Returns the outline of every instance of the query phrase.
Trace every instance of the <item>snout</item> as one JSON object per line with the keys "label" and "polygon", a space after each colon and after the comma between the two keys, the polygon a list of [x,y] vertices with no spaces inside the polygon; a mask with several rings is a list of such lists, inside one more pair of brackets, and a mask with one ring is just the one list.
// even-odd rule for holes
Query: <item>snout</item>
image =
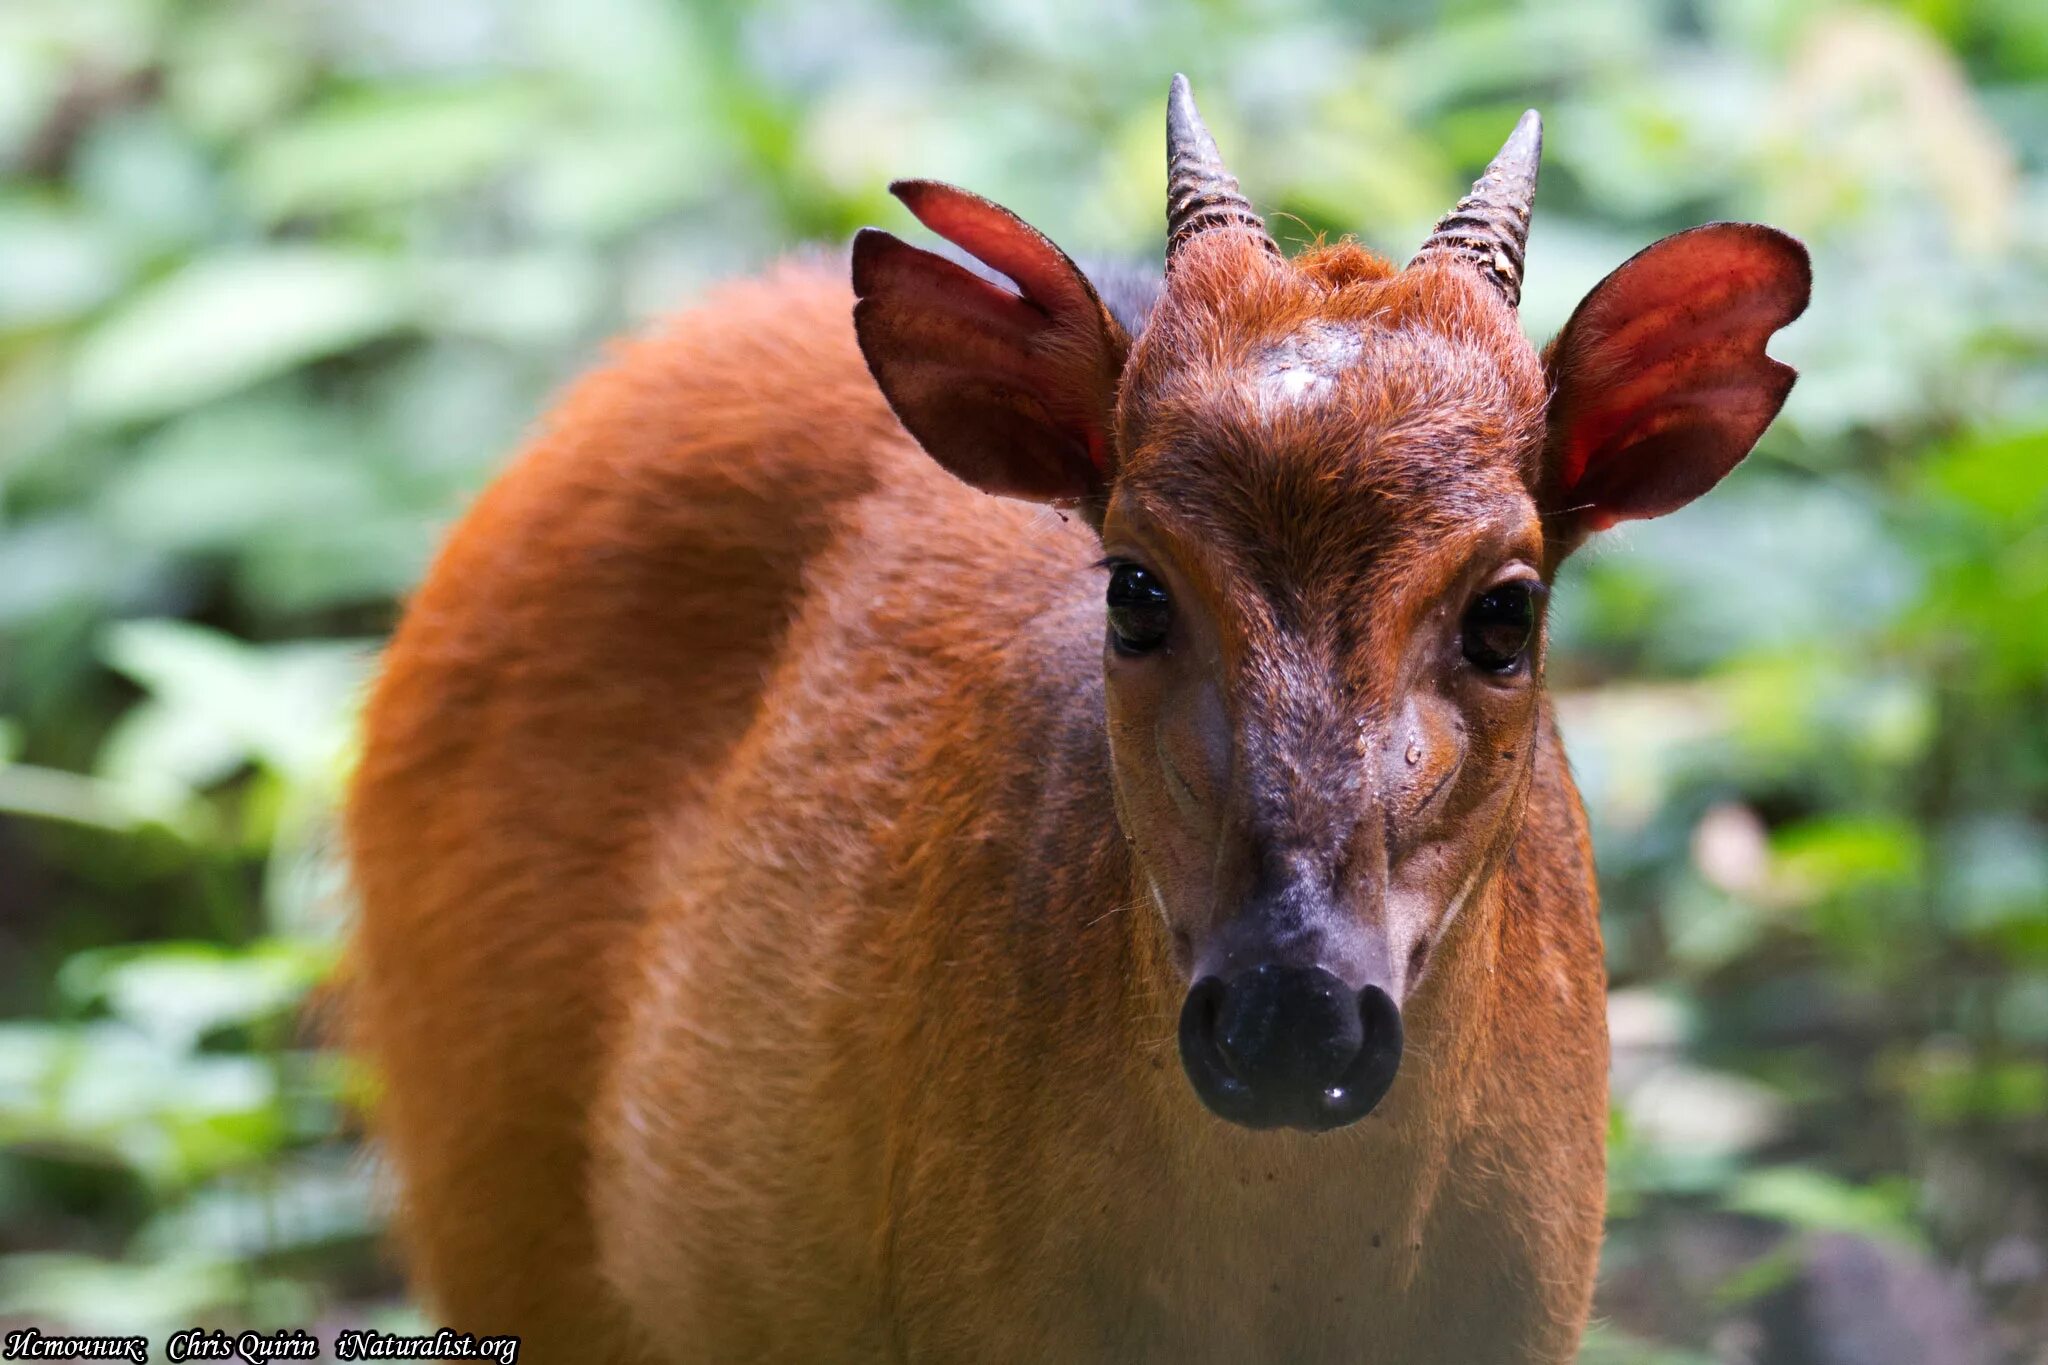
{"label": "snout", "polygon": [[1369,1113],[1392,1085],[1402,1056],[1402,1025],[1398,1007],[1383,989],[1370,985],[1356,991],[1324,968],[1267,964],[1247,969],[1226,980],[1213,975],[1200,978],[1187,995],[1179,1026],[1180,1051],[1187,1075],[1205,1106],[1224,1119],[1254,1129],[1290,1127],[1318,1133],[1350,1124]]}

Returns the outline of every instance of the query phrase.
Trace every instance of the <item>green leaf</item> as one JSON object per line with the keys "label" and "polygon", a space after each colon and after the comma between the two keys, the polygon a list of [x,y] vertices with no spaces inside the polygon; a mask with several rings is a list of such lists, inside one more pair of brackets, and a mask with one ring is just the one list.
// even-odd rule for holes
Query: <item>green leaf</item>
{"label": "green leaf", "polygon": [[352,524],[380,513],[374,469],[354,435],[308,403],[246,401],[215,404],[171,423],[141,445],[101,488],[100,519],[129,543],[163,550],[236,552],[264,534],[292,536],[337,523]]}
{"label": "green leaf", "polygon": [[1646,1341],[1609,1322],[1595,1322],[1589,1327],[1581,1346],[1578,1365],[1714,1365],[1715,1358],[1707,1354]]}
{"label": "green leaf", "polygon": [[103,747],[99,766],[102,776],[160,795],[167,787],[193,790],[218,782],[243,762],[255,762],[294,783],[316,785],[332,780],[346,737],[350,702],[369,663],[365,648],[344,641],[255,647],[201,627],[174,621],[137,621],[118,624],[107,631],[103,651],[112,665],[146,687],[152,695],[123,716]]}
{"label": "green leaf", "polygon": [[1750,1172],[1738,1180],[1724,1201],[1729,1210],[1777,1220],[1800,1230],[1852,1232],[1918,1245],[1920,1237],[1912,1221],[1913,1193],[1909,1183],[1897,1180],[1860,1187],[1814,1167],[1780,1166]]}
{"label": "green leaf", "polygon": [[92,218],[20,195],[0,200],[0,333],[67,321],[102,303],[123,284],[131,264],[114,234]]}
{"label": "green leaf", "polygon": [[467,87],[366,89],[338,97],[254,143],[239,170],[247,197],[258,213],[269,219],[391,204],[468,185],[513,162],[538,132],[548,105],[531,84],[501,82]]}
{"label": "green leaf", "polygon": [[281,1015],[297,1005],[330,966],[329,955],[302,944],[272,941],[236,949],[205,943],[164,943],[84,952],[67,960],[58,976],[61,990],[77,1006],[105,1003],[115,1016],[180,1049],[189,1049],[210,1032],[229,1025],[250,1024]]}
{"label": "green leaf", "polygon": [[276,1068],[253,1056],[193,1053],[177,1042],[109,1019],[81,1025],[0,1024],[0,1144],[29,1144],[85,1160],[119,1163],[165,1190],[261,1160],[275,1151],[288,1132],[280,1105]]}
{"label": "green leaf", "polygon": [[1773,876],[1783,879],[1791,893],[1805,899],[1834,896],[1872,887],[1910,887],[1920,877],[1923,853],[1919,833],[1909,822],[1894,818],[1866,817],[1835,817],[1805,822],[1779,830],[1773,838]]}
{"label": "green leaf", "polygon": [[375,1177],[364,1163],[344,1159],[315,1162],[300,1157],[257,1187],[237,1185],[207,1189],[161,1215],[142,1231],[137,1248],[143,1255],[200,1252],[244,1260],[318,1248],[340,1241],[371,1238],[379,1231],[380,1200]]}
{"label": "green leaf", "polygon": [[0,734],[0,812],[27,817],[116,830],[128,830],[148,822],[175,824],[179,814],[175,802],[152,805],[140,799],[138,793],[123,786],[64,770],[5,761],[5,736]]}
{"label": "green leaf", "polygon": [[1964,506],[1994,524],[2030,529],[2048,509],[2048,429],[2033,428],[1979,434],[1930,454],[1920,468],[1919,477],[1929,489]]}
{"label": "green leaf", "polygon": [[398,330],[410,321],[414,312],[403,269],[385,259],[359,252],[317,247],[277,247],[222,254],[197,261],[144,292],[88,334],[80,344],[72,373],[72,399],[81,420],[100,425],[155,418],[174,413]]}
{"label": "green leaf", "polygon": [[179,1255],[156,1263],[122,1262],[83,1255],[45,1253],[16,1255],[0,1259],[0,1317],[35,1321],[47,1331],[68,1329],[99,1335],[122,1333],[156,1335],[186,1327],[235,1302],[240,1278],[232,1262],[203,1256]]}
{"label": "green leaf", "polygon": [[2022,1122],[2048,1114],[2048,1065],[2038,1061],[1979,1059],[1957,1054],[1954,1050],[1929,1046],[1901,1076],[1920,1118],[1932,1125],[1943,1126],[1989,1121]]}

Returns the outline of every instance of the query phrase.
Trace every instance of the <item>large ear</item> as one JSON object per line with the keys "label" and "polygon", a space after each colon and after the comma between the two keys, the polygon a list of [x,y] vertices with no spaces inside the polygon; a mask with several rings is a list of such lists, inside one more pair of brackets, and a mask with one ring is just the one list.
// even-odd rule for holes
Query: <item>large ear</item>
{"label": "large ear", "polygon": [[855,238],[852,257],[856,333],[869,368],[900,422],[941,466],[983,491],[1041,501],[1098,505],[1112,474],[1112,418],[1118,382],[1131,344],[1078,267],[1052,242],[1004,208],[968,192],[934,181],[904,181],[890,188],[923,223],[1014,283],[1014,293],[941,256],[913,247],[878,229],[864,229]]}
{"label": "large ear", "polygon": [[1807,252],[1797,240],[1773,229],[1751,224],[1717,223],[1681,232],[1655,243],[1612,272],[1584,299],[1543,357],[1551,389],[1543,501],[1557,531],[1555,540],[1566,552],[1587,534],[1626,520],[1668,514],[1712,488],[1741,461],[1777,414],[1797,375],[1764,352],[1771,334],[1804,312],[1812,279]]}

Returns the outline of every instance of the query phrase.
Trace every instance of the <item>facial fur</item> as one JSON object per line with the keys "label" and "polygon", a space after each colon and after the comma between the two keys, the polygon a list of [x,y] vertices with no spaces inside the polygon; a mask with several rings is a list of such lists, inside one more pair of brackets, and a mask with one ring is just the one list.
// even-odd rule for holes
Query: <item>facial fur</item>
{"label": "facial fur", "polygon": [[1107,558],[1106,705],[1115,800],[1142,894],[1155,902],[1186,989],[1179,1026],[1183,1068],[1211,1112],[1244,1126],[1325,1130],[1361,1119],[1388,1090],[1404,1046],[1402,1006],[1441,949],[1446,982],[1485,956],[1444,949],[1451,925],[1475,902],[1493,925],[1507,879],[1490,876],[1516,843],[1541,723],[1541,604],[1558,563],[1589,536],[1619,522],[1674,512],[1728,475],[1775,415],[1795,376],[1765,346],[1807,303],[1811,270],[1797,241],[1757,224],[1714,223],[1655,242],[1596,284],[1539,359],[1515,317],[1543,135],[1533,109],[1403,269],[1348,243],[1286,259],[1228,169],[1179,77],[1168,98],[1168,260],[1163,292],[1136,342],[1071,259],[1010,211],[965,191],[918,180],[894,187],[919,219],[1017,289],[870,229],[855,240],[853,321],[872,374],[904,426],[939,464],[982,490],[1070,506],[1101,535]]}
{"label": "facial fur", "polygon": [[1118,803],[1145,877],[1190,978],[1277,956],[1403,997],[1512,826],[1529,768],[1537,711],[1541,633],[1521,668],[1501,676],[1479,673],[1460,653],[1459,622],[1469,600],[1506,576],[1534,577],[1545,554],[1529,478],[1542,449],[1544,389],[1539,362],[1495,293],[1450,271],[1403,274],[1353,245],[1328,248],[1283,264],[1224,232],[1191,244],[1132,359],[1118,415],[1123,457],[1102,530],[1109,557],[1141,564],[1165,581],[1174,608],[1172,637],[1143,658],[1105,651]]}

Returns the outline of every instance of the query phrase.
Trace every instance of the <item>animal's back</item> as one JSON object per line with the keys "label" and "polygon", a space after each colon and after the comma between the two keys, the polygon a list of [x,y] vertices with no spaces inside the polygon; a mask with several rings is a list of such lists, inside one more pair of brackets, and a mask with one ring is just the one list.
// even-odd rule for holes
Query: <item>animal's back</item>
{"label": "animal's back", "polygon": [[536,442],[461,522],[406,614],[371,702],[348,822],[362,909],[353,984],[358,1044],[383,1080],[376,1129],[403,1181],[401,1222],[415,1273],[453,1325],[485,1334],[517,1325],[534,1359],[638,1361],[595,1271],[586,1126],[619,1015],[655,862],[688,837],[717,772],[753,722],[819,555],[859,531],[859,505],[884,489],[891,504],[977,499],[911,448],[867,375],[853,341],[843,276],[821,266],[786,266],[766,279],[733,287],[656,338],[634,343],[569,393]]}

